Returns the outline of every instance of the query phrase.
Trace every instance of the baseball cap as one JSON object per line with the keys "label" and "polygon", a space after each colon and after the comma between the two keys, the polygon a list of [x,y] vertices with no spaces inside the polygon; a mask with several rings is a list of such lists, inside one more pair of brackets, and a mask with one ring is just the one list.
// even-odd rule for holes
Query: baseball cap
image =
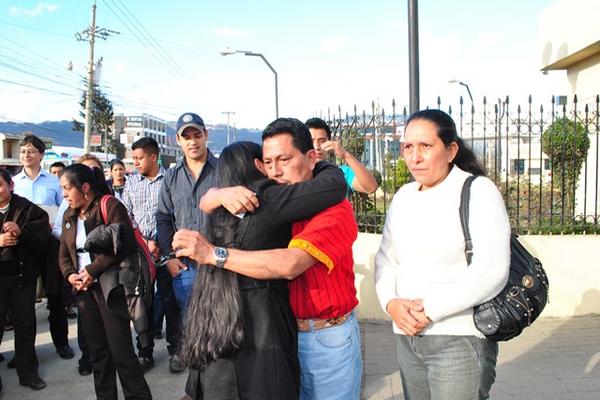
{"label": "baseball cap", "polygon": [[202,131],[203,131],[205,127],[203,119],[198,115],[194,113],[183,113],[179,118],[176,125],[176,129],[177,135],[181,135],[184,130],[189,127],[194,127]]}

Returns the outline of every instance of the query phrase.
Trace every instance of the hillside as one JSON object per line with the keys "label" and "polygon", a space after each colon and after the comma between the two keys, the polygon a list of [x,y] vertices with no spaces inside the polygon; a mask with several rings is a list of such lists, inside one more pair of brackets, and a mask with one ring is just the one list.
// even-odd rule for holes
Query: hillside
{"label": "hillside", "polygon": [[[58,146],[83,147],[83,132],[72,131],[72,125],[71,121],[47,121],[35,124],[31,123],[0,122],[0,133],[5,133],[20,134],[26,132],[31,132],[38,136],[51,138],[54,144]],[[227,140],[227,129],[226,125],[207,126],[209,133],[209,147],[216,152],[220,152],[221,149],[226,146]],[[260,143],[262,131],[255,129],[248,129],[242,128],[237,130],[237,134],[238,140],[246,140]],[[175,132],[172,128],[167,128],[167,136],[175,138]],[[233,128],[230,128],[230,132],[231,140],[233,140]]]}

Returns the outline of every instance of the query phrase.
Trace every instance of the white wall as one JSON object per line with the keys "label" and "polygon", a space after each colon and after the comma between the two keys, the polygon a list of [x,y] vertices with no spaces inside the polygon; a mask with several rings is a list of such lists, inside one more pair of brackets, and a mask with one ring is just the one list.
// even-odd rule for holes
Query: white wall
{"label": "white wall", "polygon": [[[549,278],[550,288],[550,301],[541,315],[555,317],[582,315],[591,313],[600,314],[600,236],[564,235],[542,236],[525,235],[520,237],[521,242],[537,257],[541,260]],[[358,317],[362,319],[389,319],[380,306],[375,293],[373,276],[374,266],[374,258],[379,246],[381,235],[360,233],[353,247],[354,253],[357,294],[359,298]]]}

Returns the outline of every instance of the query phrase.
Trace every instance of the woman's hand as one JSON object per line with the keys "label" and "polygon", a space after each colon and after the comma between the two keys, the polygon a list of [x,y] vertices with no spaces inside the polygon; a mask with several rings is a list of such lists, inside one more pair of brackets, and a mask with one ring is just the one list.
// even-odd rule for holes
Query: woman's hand
{"label": "woman's hand", "polygon": [[86,291],[93,282],[94,279],[85,268],[79,273],[78,278],[81,283],[81,288],[78,290]]}
{"label": "woman's hand", "polygon": [[9,247],[14,246],[16,245],[18,241],[14,234],[11,232],[8,232],[0,234],[0,247]]}
{"label": "woman's hand", "polygon": [[72,273],[67,278],[68,282],[78,291],[81,289],[82,283],[80,279],[78,274]]}
{"label": "woman's hand", "polygon": [[5,232],[12,233],[16,238],[20,237],[20,236],[22,232],[20,228],[15,222],[11,221],[7,222],[5,222],[2,228],[3,232]]}
{"label": "woman's hand", "polygon": [[401,298],[396,298],[389,302],[386,308],[397,327],[407,335],[412,336],[416,335],[426,328],[431,322],[424,312],[424,308],[422,305],[422,300],[413,300]]}

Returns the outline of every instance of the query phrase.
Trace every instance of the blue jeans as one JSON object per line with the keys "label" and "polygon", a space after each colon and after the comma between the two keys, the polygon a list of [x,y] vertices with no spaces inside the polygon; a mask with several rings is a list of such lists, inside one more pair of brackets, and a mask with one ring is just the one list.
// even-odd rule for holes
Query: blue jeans
{"label": "blue jeans", "polygon": [[360,398],[362,372],[361,350],[359,324],[353,311],[347,321],[340,325],[335,326],[315,331],[311,326],[311,332],[298,332],[298,351],[301,375],[301,387],[300,400],[307,400],[356,400]]}
{"label": "blue jeans", "polygon": [[398,335],[397,354],[405,400],[428,400],[432,399],[459,400],[483,400],[489,398],[489,391],[495,379],[495,369],[498,350],[498,346],[496,342],[471,336],[454,336],[434,335],[412,336]]}
{"label": "blue jeans", "polygon": [[173,286],[174,294],[181,311],[181,315],[184,315],[192,293],[195,280],[197,273],[197,268],[195,265],[191,267],[188,263],[188,268],[185,270],[180,270],[179,274],[172,278],[172,282]]}

